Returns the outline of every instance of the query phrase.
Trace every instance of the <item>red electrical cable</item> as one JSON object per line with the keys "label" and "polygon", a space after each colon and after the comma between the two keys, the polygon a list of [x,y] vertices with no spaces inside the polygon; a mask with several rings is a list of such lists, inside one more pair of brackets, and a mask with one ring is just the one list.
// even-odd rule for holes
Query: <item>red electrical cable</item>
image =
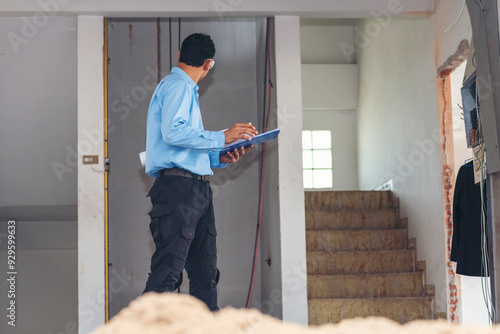
{"label": "red electrical cable", "polygon": [[[251,280],[248,294],[246,304],[246,308],[248,309],[250,305],[255,279],[256,268],[258,255],[258,246],[259,246],[262,217],[263,194],[264,184],[265,158],[266,144],[263,142],[262,151],[261,178],[260,183],[259,209],[257,229],[256,239],[255,246]],[[269,78],[271,77],[270,49],[270,43],[269,32],[270,20],[271,19],[267,18],[266,41],[266,55],[267,59],[268,71]],[[272,85],[270,79],[267,82],[269,91],[268,95],[268,99],[267,114],[265,123],[264,128],[264,132],[267,132],[271,103],[271,93]]]}

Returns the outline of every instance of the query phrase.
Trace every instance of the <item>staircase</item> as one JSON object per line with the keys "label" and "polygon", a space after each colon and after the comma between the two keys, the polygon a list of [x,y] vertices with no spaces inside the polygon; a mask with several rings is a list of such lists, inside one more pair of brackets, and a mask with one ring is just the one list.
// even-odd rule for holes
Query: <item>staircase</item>
{"label": "staircase", "polygon": [[397,199],[389,191],[356,191],[334,192],[306,192],[307,259],[309,324],[316,325],[327,323],[336,323],[348,318],[375,316],[386,317],[402,323],[417,319],[434,319],[435,313],[434,286],[425,284],[425,261],[416,261],[416,239],[408,240],[407,219],[400,219]]}

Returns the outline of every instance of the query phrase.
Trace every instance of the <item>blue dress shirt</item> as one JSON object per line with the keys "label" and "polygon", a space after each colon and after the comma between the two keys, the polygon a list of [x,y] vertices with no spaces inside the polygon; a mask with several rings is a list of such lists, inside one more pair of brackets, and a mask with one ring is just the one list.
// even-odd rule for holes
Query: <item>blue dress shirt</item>
{"label": "blue dress shirt", "polygon": [[223,168],[227,165],[219,163],[219,153],[225,142],[225,134],[220,131],[205,131],[203,126],[199,103],[198,85],[180,68],[174,67],[169,74],[160,81],[153,94],[148,111],[147,122],[146,153],[146,174],[153,177],[157,177],[160,170],[168,168],[178,167],[199,175],[213,175],[211,168]]}

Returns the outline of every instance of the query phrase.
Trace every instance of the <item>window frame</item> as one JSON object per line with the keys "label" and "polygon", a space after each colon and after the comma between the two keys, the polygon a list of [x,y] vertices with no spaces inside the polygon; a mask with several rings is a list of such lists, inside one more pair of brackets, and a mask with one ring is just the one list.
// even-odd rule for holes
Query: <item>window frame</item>
{"label": "window frame", "polygon": [[[303,140],[302,148],[303,170],[303,185],[305,189],[329,189],[333,188],[333,150],[331,130],[302,130],[302,142]],[[329,152],[330,156],[330,167],[315,167],[314,153],[319,151],[324,151]],[[314,176],[316,171],[329,171],[330,177],[330,182],[326,185],[316,185]],[[329,141],[329,145],[315,145],[314,140],[314,132],[328,132]],[[310,167],[305,167],[305,161],[304,156],[306,152],[311,152]],[[308,131],[310,133],[310,137],[307,143],[305,143],[305,137]],[[310,181],[306,181],[309,177],[306,177],[306,172],[311,172]],[[309,142],[311,147],[306,147],[307,145]]]}

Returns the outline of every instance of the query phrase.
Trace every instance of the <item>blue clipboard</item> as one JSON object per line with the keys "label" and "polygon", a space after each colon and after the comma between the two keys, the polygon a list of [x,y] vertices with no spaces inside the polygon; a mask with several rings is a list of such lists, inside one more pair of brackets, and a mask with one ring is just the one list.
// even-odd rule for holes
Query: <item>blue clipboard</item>
{"label": "blue clipboard", "polygon": [[230,151],[234,151],[234,149],[238,149],[242,147],[247,147],[253,145],[259,144],[273,139],[277,138],[280,131],[279,129],[275,129],[270,131],[257,135],[250,140],[239,139],[234,142],[223,147],[223,148],[220,152],[219,156],[222,156],[226,154]]}

